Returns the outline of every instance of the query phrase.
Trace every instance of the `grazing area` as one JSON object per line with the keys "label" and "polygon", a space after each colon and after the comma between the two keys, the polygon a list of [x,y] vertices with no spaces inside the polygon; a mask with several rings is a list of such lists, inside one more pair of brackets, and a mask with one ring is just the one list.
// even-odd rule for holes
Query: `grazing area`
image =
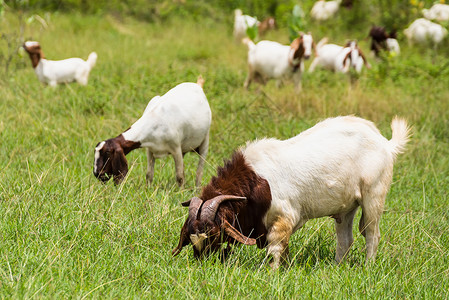
{"label": "grazing area", "polygon": [[[436,48],[422,45],[409,46],[402,30],[397,29],[401,50],[398,56],[381,55],[381,60],[370,54],[369,21],[355,27],[344,21],[351,12],[342,7],[328,23],[309,21],[305,32],[311,31],[316,42],[326,37],[340,46],[355,38],[372,68],[340,75],[318,67],[313,73],[307,71],[314,57],[306,61],[301,81],[302,89],[298,94],[292,80],[280,85],[274,80],[244,88],[247,71],[247,46],[235,41],[233,34],[233,9],[208,18],[174,18],[149,22],[133,17],[114,14],[82,14],[74,12],[22,12],[7,10],[0,18],[0,77],[0,298],[162,298],[166,299],[295,298],[415,298],[444,299],[449,297],[449,44],[446,38]],[[344,262],[335,264],[336,242],[334,219],[329,217],[311,220],[289,240],[289,263],[272,271],[265,250],[249,245],[237,246],[227,261],[221,262],[218,254],[196,261],[189,244],[178,256],[171,256],[189,211],[180,204],[202,193],[195,186],[198,155],[188,152],[184,157],[184,187],[177,186],[173,157],[155,160],[153,184],[146,183],[147,159],[145,149],[137,149],[127,154],[128,174],[120,185],[99,182],[93,174],[94,150],[98,142],[123,132],[142,115],[149,101],[183,82],[196,82],[200,74],[205,80],[203,88],[212,112],[208,151],[201,182],[204,187],[234,151],[248,141],[269,137],[285,140],[329,117],[351,114],[372,121],[387,139],[391,139],[391,121],[396,115],[407,120],[412,129],[412,136],[404,152],[395,161],[392,181],[379,225],[381,234],[375,262],[366,264],[365,238],[358,231],[359,209],[354,218],[354,243]],[[60,84],[55,87],[45,86],[37,79],[27,54],[16,49],[24,42],[14,40],[13,35],[22,26],[24,39],[39,41],[47,59],[58,60],[73,57],[87,58],[93,50],[99,56],[86,84]],[[283,22],[263,37],[289,46],[289,34]]]}

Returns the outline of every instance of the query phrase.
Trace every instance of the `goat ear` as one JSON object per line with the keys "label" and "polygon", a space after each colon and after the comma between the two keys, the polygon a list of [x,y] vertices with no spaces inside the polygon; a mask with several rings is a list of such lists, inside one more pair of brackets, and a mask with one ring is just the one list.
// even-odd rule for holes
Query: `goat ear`
{"label": "goat ear", "polygon": [[178,246],[174,249],[172,251],[172,255],[175,256],[179,254],[184,246],[187,246],[190,242],[189,238],[188,237],[188,225],[189,219],[187,219],[182,227],[179,241]]}
{"label": "goat ear", "polygon": [[371,68],[371,66],[367,60],[364,54],[360,48],[358,47],[357,47],[359,54],[362,58],[366,67],[369,69]]}
{"label": "goat ear", "polygon": [[256,243],[256,239],[250,238],[245,236],[231,225],[230,223],[225,220],[223,220],[222,227],[227,235],[228,235],[237,241],[245,245],[255,245]]}
{"label": "goat ear", "polygon": [[128,166],[127,162],[123,149],[119,148],[120,149],[115,149],[115,150],[111,158],[112,168],[112,173],[114,177],[114,183],[117,184],[121,183],[121,182],[125,177],[128,171]]}
{"label": "goat ear", "polygon": [[343,62],[343,72],[348,72],[350,68],[351,64],[350,59],[351,51],[349,51],[347,55],[344,58],[342,64]]}

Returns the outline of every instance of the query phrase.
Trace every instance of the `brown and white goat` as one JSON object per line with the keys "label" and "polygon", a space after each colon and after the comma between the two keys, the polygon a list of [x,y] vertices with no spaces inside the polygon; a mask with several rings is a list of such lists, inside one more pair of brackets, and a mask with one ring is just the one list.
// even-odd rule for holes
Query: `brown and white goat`
{"label": "brown and white goat", "polygon": [[383,210],[384,202],[392,180],[393,166],[396,156],[403,151],[409,137],[409,128],[404,120],[396,118],[392,121],[392,140],[386,140],[372,122],[351,116],[328,119],[292,138],[282,141],[275,139],[263,139],[249,144],[235,152],[231,160],[218,170],[217,174],[203,190],[200,197],[194,197],[181,205],[189,207],[189,214],[182,228],[178,245],[173,251],[173,255],[177,255],[183,247],[192,244],[194,256],[198,258],[219,250],[223,243],[229,243],[225,253],[230,249],[232,244],[256,245],[260,248],[267,247],[267,253],[273,257],[272,268],[278,268],[282,260],[288,259],[288,243],[291,235],[311,219],[327,216],[335,218],[337,237],[336,261],[340,262],[347,254],[353,242],[352,228],[353,220],[358,207],[362,207],[362,215],[359,226],[360,232],[366,237],[366,261],[374,261],[380,237],[379,223]]}
{"label": "brown and white goat", "polygon": [[351,68],[355,69],[357,73],[360,73],[364,65],[368,68],[372,68],[362,51],[359,47],[356,41],[349,41],[344,47],[334,44],[326,44],[328,38],[324,38],[317,44],[317,55],[309,67],[309,72],[313,72],[317,65],[332,71],[342,73],[347,73]]}
{"label": "brown and white goat", "polygon": [[94,52],[90,53],[86,61],[80,58],[70,58],[56,61],[45,59],[39,43],[35,41],[28,41],[24,43],[23,47],[30,57],[34,69],[39,81],[54,87],[59,83],[67,83],[75,81],[82,85],[86,85],[88,82],[88,78],[91,70],[95,64],[97,59],[97,54]]}
{"label": "brown and white goat", "polygon": [[138,148],[146,148],[148,161],[147,176],[147,182],[151,183],[153,179],[155,159],[169,155],[173,156],[175,163],[177,182],[181,187],[184,183],[184,174],[183,155],[188,152],[196,152],[200,156],[196,176],[196,185],[199,187],[208,150],[211,119],[211,111],[206,97],[202,88],[204,81],[200,76],[197,83],[182,83],[173,88],[164,95],[154,97],[147,106],[141,118],[134,123],[130,128],[115,138],[100,142],[95,149],[95,158],[93,172],[98,179],[104,182],[108,180],[113,176],[116,184],[121,183],[128,171],[128,164],[125,156],[131,151]]}
{"label": "brown and white goat", "polygon": [[248,38],[242,39],[248,48],[248,75],[243,86],[248,89],[252,81],[258,81],[263,84],[269,79],[278,79],[278,86],[281,80],[291,78],[293,78],[296,89],[299,93],[301,89],[301,77],[304,70],[304,60],[310,58],[314,47],[313,38],[310,33],[304,34],[300,32],[300,36],[289,45],[283,45],[273,41],[269,41],[265,40],[261,41],[256,44]]}
{"label": "brown and white goat", "polygon": [[381,51],[387,51],[395,55],[400,54],[400,47],[398,42],[396,38],[396,32],[392,30],[389,34],[384,27],[378,26],[372,26],[369,33],[369,37],[371,38],[371,50],[374,52],[375,56],[379,57]]}
{"label": "brown and white goat", "polygon": [[276,21],[274,17],[268,17],[262,21],[258,26],[258,32],[261,37],[265,35],[265,33],[269,31],[270,30],[275,30],[277,27]]}

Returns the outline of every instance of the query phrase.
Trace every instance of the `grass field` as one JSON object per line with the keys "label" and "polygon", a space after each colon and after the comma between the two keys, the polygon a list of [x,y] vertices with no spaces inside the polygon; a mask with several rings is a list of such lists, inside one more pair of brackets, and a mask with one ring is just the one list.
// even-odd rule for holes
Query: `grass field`
{"label": "grass field", "polygon": [[[48,59],[86,56],[95,50],[99,57],[87,86],[63,85],[53,89],[39,84],[26,55],[0,78],[0,298],[188,298],[193,299],[250,298],[275,299],[294,298],[407,298],[447,299],[449,295],[449,198],[449,54],[447,41],[437,53],[424,48],[411,48],[401,39],[402,55],[381,63],[370,58],[373,68],[362,73],[353,85],[346,76],[321,71],[303,76],[303,94],[296,95],[290,83],[278,89],[273,81],[264,87],[253,86],[248,92],[242,88],[246,73],[246,48],[232,41],[231,23],[215,22],[172,21],[166,24],[150,24],[125,18],[52,13],[46,30],[36,21],[26,26],[24,36],[39,40]],[[116,136],[130,126],[141,114],[151,98],[184,81],[195,81],[200,73],[206,80],[205,89],[213,114],[209,154],[202,182],[206,184],[233,149],[249,140],[267,136],[283,139],[295,135],[327,117],[352,114],[374,121],[387,138],[391,137],[390,123],[394,115],[404,116],[413,127],[413,137],[407,150],[397,161],[391,190],[388,195],[380,226],[382,235],[375,264],[364,266],[364,239],[354,227],[355,242],[346,264],[334,265],[335,233],[333,219],[325,218],[311,221],[293,235],[290,244],[291,265],[272,272],[266,261],[265,251],[248,246],[238,247],[230,260],[223,264],[215,256],[201,262],[194,260],[190,246],[174,259],[170,252],[175,246],[188,211],[179,204],[199,193],[193,188],[197,159],[196,155],[186,155],[186,185],[184,189],[177,188],[172,157],[156,161],[154,185],[147,187],[145,181],[146,158],[143,150],[132,151],[128,156],[130,171],[125,183],[119,186],[100,184],[92,174],[94,147],[99,141]],[[363,50],[368,53],[367,28],[343,28],[333,26],[332,41],[342,44],[348,37],[359,38]],[[6,14],[0,22],[1,30],[8,31],[17,26],[17,16]],[[267,37],[288,44],[287,31],[281,28]],[[316,41],[328,34],[321,24],[313,31]]]}

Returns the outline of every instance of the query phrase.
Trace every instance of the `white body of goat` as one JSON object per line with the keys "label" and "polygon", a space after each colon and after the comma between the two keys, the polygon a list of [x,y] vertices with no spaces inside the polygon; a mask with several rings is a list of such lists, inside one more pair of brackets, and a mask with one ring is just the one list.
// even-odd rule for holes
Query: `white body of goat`
{"label": "white body of goat", "polygon": [[359,206],[363,209],[359,229],[366,239],[367,261],[375,259],[378,243],[380,238],[379,223],[383,210],[384,202],[392,180],[393,166],[396,156],[403,151],[409,137],[409,128],[404,120],[395,118],[392,122],[392,139],[387,141],[372,122],[351,116],[328,119],[292,138],[283,141],[275,139],[264,139],[249,143],[241,149],[246,161],[256,174],[268,181],[272,198],[269,208],[262,221],[267,229],[268,254],[274,255],[273,268],[278,267],[282,257],[286,259],[289,236],[303,226],[307,220],[331,215],[336,220],[337,242],[336,262],[340,262],[347,253],[353,241],[352,226],[354,216]]}
{"label": "white body of goat", "polygon": [[[109,159],[112,163],[112,167],[126,164],[124,155],[115,157],[106,157],[106,148],[121,149],[125,155],[130,151],[137,148],[146,148],[148,159],[147,181],[151,183],[153,179],[155,158],[159,158],[169,155],[173,156],[175,163],[177,181],[181,187],[184,183],[184,172],[183,157],[185,153],[196,151],[200,157],[196,177],[196,185],[199,186],[208,149],[209,139],[209,131],[211,123],[211,111],[202,87],[204,81],[200,78],[198,83],[181,83],[162,96],[156,96],[148,104],[141,118],[136,121],[130,128],[117,137],[100,143],[95,150],[94,175],[104,181],[104,172],[118,176],[118,181],[122,180],[127,171],[127,166],[121,170],[109,170],[105,163]],[[115,159],[123,162],[114,164]]]}
{"label": "white body of goat", "polygon": [[386,41],[385,41],[388,52],[393,55],[399,55],[400,53],[400,46],[397,40],[398,39],[392,38],[387,38]]}
{"label": "white body of goat", "polygon": [[233,34],[235,39],[238,41],[247,36],[246,32],[248,28],[255,27],[253,26],[258,26],[260,23],[257,19],[248,15],[243,15],[242,11],[239,9],[234,10],[235,15],[234,24],[234,29]]}
{"label": "white body of goat", "polygon": [[90,53],[86,61],[80,58],[72,58],[61,60],[48,60],[44,58],[38,42],[31,41],[27,41],[24,45],[25,50],[30,54],[35,72],[39,80],[40,81],[51,86],[55,86],[60,83],[67,83],[75,81],[82,85],[86,85],[88,82],[89,73],[95,64],[97,59],[97,54],[94,52]]}
{"label": "white body of goat", "polygon": [[312,18],[319,21],[323,21],[329,19],[334,16],[337,12],[339,8],[341,1],[341,0],[328,1],[320,0],[316,2],[315,3],[312,8],[310,13]]}
{"label": "white body of goat", "polygon": [[404,30],[404,34],[405,34],[410,44],[416,43],[421,44],[426,44],[430,42],[436,47],[444,38],[447,34],[447,30],[440,25],[423,18],[419,18],[412,23],[408,28]]}
{"label": "white body of goat", "polygon": [[245,39],[244,42],[248,47],[248,74],[243,87],[248,88],[253,79],[262,83],[269,79],[279,79],[278,83],[283,79],[293,78],[294,83],[298,92],[301,88],[301,77],[304,70],[304,59],[308,59],[311,55],[314,44],[313,39],[311,34],[302,34],[300,37],[293,41],[291,45],[284,45],[271,41],[261,41],[255,44],[249,39]]}
{"label": "white body of goat", "polygon": [[422,12],[425,18],[431,20],[435,20],[439,22],[442,22],[449,21],[449,5],[447,4],[442,4],[438,3],[433,5],[430,9],[423,9]]}
{"label": "white body of goat", "polygon": [[325,44],[328,39],[325,38],[319,42],[317,46],[317,54],[309,68],[309,72],[313,72],[318,65],[326,69],[336,72],[343,73],[347,73],[351,67],[355,69],[357,73],[360,73],[364,64],[370,69],[370,65],[361,51],[356,42],[352,41],[345,47],[333,44]]}

